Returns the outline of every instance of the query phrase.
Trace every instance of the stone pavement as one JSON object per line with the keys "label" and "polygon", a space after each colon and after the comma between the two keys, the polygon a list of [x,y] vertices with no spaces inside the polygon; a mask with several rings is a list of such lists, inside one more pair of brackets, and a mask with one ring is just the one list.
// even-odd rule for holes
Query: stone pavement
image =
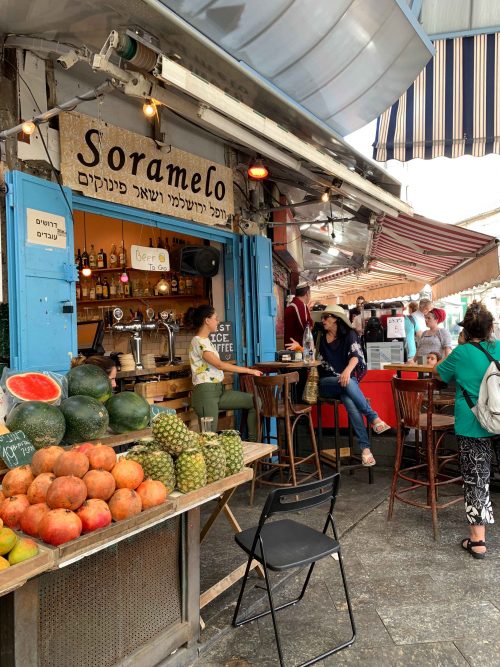
{"label": "stone pavement", "polygon": [[[375,483],[369,486],[366,471],[358,469],[353,475],[343,474],[340,493],[335,512],[357,627],[357,637],[355,645],[317,664],[373,667],[409,665],[500,667],[500,537],[494,525],[488,539],[489,554],[484,561],[475,560],[459,547],[460,539],[468,535],[462,502],[440,512],[441,540],[434,543],[429,512],[397,503],[393,522],[386,522],[390,467],[378,453],[382,438],[377,438],[375,453],[382,464],[375,467]],[[277,613],[287,667],[299,664],[349,637],[349,626],[337,562],[326,559],[317,565],[305,598],[297,605]],[[238,583],[203,610],[206,627],[202,634],[200,652],[196,667],[268,667],[279,665],[271,619],[267,617],[237,629],[230,625],[239,588]],[[245,555],[236,545],[229,524],[221,517],[202,546],[202,591],[244,561]],[[268,491],[259,490],[254,508],[248,508],[248,489],[244,487],[236,494],[231,506],[243,528],[255,524]],[[290,599],[299,590],[304,574],[295,571],[280,582],[277,592],[277,603]],[[247,604],[253,604],[256,610],[264,609],[266,601],[259,577],[253,572]],[[308,516],[308,523],[323,527],[324,510],[314,509]],[[500,493],[492,493],[494,508],[500,513]],[[455,486],[447,494],[461,494],[461,489]],[[388,449],[392,450],[394,441],[387,438]]]}

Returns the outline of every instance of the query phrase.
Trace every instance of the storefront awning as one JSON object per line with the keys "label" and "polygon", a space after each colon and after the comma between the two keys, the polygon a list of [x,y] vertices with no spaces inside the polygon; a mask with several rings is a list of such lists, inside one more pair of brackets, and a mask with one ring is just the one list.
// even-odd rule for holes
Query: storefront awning
{"label": "storefront awning", "polygon": [[438,222],[419,216],[408,216],[401,214],[397,217],[386,215],[377,219],[363,269],[355,271],[350,270],[320,275],[314,291],[314,298],[337,299],[342,302],[353,302],[356,294],[363,293],[366,299],[375,300],[391,298],[419,292],[426,283],[432,285],[434,298],[441,298],[498,277],[500,272],[498,239],[472,230]]}
{"label": "storefront awning", "polygon": [[373,155],[376,161],[398,160],[407,161],[416,158],[429,159],[440,156],[453,158],[463,155],[481,156],[491,153],[500,153],[500,88],[498,84],[500,73],[500,33],[493,33],[435,41],[436,53],[405,93],[379,117]]}

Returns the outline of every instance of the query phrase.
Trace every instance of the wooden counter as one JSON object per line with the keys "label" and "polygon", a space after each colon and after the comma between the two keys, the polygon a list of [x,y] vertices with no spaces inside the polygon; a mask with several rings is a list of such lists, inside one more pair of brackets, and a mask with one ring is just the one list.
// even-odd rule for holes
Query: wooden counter
{"label": "wooden counter", "polygon": [[140,377],[151,376],[181,372],[186,372],[190,371],[190,364],[186,362],[182,362],[178,364],[158,366],[147,368],[141,370],[137,369],[133,371],[118,371],[116,377],[118,380],[125,379],[131,379]]}

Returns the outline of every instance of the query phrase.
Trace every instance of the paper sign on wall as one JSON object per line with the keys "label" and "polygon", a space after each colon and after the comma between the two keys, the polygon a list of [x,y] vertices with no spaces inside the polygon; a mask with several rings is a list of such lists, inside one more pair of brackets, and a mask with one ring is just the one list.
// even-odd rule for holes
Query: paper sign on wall
{"label": "paper sign on wall", "polygon": [[65,217],[47,212],[28,208],[26,209],[27,223],[27,242],[35,244],[44,245],[64,249],[66,248],[66,230]]}
{"label": "paper sign on wall", "polygon": [[167,250],[160,248],[154,248],[136,245],[132,245],[130,255],[132,268],[141,270],[162,272],[170,270],[169,255]]}
{"label": "paper sign on wall", "polygon": [[404,317],[398,316],[393,317],[387,317],[387,340],[406,338],[404,323]]}

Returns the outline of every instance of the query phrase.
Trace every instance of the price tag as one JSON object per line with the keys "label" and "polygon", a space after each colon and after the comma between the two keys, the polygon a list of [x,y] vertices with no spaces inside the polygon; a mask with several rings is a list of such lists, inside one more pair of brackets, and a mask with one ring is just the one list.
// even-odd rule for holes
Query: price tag
{"label": "price tag", "polygon": [[35,452],[33,445],[22,431],[17,431],[5,434],[0,436],[0,458],[4,461],[8,468],[12,468],[31,463],[32,457]]}
{"label": "price tag", "polygon": [[152,424],[153,421],[156,416],[163,413],[166,414],[171,414],[175,415],[176,414],[176,410],[172,408],[157,406],[153,404],[150,407],[150,423]]}

